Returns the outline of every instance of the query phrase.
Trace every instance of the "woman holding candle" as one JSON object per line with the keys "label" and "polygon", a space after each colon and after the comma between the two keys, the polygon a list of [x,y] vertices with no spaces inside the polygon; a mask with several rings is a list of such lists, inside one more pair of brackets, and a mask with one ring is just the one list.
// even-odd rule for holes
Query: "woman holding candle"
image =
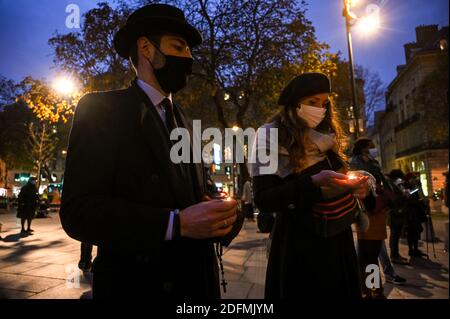
{"label": "woman holding candle", "polygon": [[[348,178],[345,157],[342,144],[344,137],[337,120],[331,95],[330,82],[326,75],[319,73],[305,73],[293,79],[282,92],[279,99],[281,110],[270,123],[263,125],[262,130],[278,129],[278,141],[268,140],[266,147],[278,148],[278,168],[275,174],[261,174],[261,163],[257,162],[251,165],[250,170],[253,177],[254,202],[260,210],[275,212],[276,218],[272,234],[272,241],[266,277],[265,298],[297,298],[308,297],[331,298],[360,298],[361,294],[357,259],[350,225],[354,222],[356,205],[355,198],[364,198],[367,194],[367,177]],[[267,150],[258,144],[258,152]]]}

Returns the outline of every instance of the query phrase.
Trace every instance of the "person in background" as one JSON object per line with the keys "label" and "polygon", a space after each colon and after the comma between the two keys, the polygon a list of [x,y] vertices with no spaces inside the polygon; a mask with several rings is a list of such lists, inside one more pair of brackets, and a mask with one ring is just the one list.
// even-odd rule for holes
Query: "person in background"
{"label": "person in background", "polygon": [[406,283],[406,279],[398,275],[395,270],[391,262],[391,259],[388,254],[386,246],[385,241],[382,241],[382,243],[379,256],[379,260],[382,267],[386,282],[396,285],[402,285]]}
{"label": "person in background", "polygon": [[[27,184],[22,187],[18,197],[18,201],[17,218],[21,218],[21,234],[32,234],[31,223],[35,216],[36,210],[39,204],[39,197],[35,179],[36,178],[32,177],[28,180]],[[27,221],[27,228],[25,231],[25,221]]]}
{"label": "person in background", "polygon": [[219,191],[213,180],[211,176],[211,173],[209,168],[205,168],[206,184],[206,189],[210,196],[212,197],[216,197],[220,196]]}
{"label": "person in background", "polygon": [[428,256],[418,248],[418,244],[423,228],[422,223],[427,222],[426,213],[426,209],[428,204],[421,187],[420,182],[415,173],[408,173],[405,177],[405,187],[408,191],[409,195],[406,204],[406,229],[409,252],[409,256],[420,258]]}
{"label": "person in background", "polygon": [[[390,193],[388,206],[389,208],[387,216],[387,223],[390,227],[390,247],[391,253],[389,257],[385,241],[382,241],[380,250],[379,259],[385,278],[386,282],[396,285],[402,285],[406,283],[406,279],[397,274],[392,263],[404,265],[409,264],[408,260],[399,255],[399,241],[404,223],[403,221],[405,215],[401,203],[405,201],[405,196],[402,190],[398,187],[396,185],[404,174],[399,170],[393,170],[388,176],[386,180],[394,191]],[[390,191],[385,189],[385,193]],[[395,183],[391,181],[394,179]]]}
{"label": "person in background", "polygon": [[372,140],[368,138],[360,138],[355,143],[352,152],[352,157],[350,161],[350,168],[353,170],[360,170],[367,171],[375,177],[377,189],[376,206],[372,209],[368,209],[370,225],[366,233],[357,227],[358,249],[358,254],[360,262],[360,270],[362,278],[363,299],[386,299],[380,278],[379,288],[370,289],[365,285],[367,275],[366,271],[367,265],[379,265],[379,257],[383,242],[387,238],[386,221],[387,202],[382,190],[387,186],[385,178],[381,171],[380,165],[376,159],[378,151]]}
{"label": "person in background", "polygon": [[243,206],[245,214],[246,219],[249,221],[255,221],[254,218],[253,198],[253,194],[251,181],[250,177],[247,177],[245,184],[244,182],[243,190],[243,194],[241,199]]}
{"label": "person in background", "polygon": [[[449,204],[449,190],[448,171],[447,171],[443,173],[444,177],[445,175],[444,197],[444,203],[447,208],[447,212],[448,212]],[[447,227],[446,229],[445,236],[444,251],[448,252],[448,245],[449,241],[448,234],[448,219],[446,222]]]}
{"label": "person in background", "polygon": [[447,208],[449,207],[449,190],[448,171],[447,171],[443,173],[444,178],[445,177],[444,193],[444,203]]}
{"label": "person in background", "polygon": [[388,214],[387,223],[390,228],[390,236],[389,240],[390,248],[390,257],[393,263],[405,265],[409,263],[407,259],[401,256],[399,252],[399,244],[400,238],[404,230],[406,222],[406,214],[405,203],[407,200],[407,193],[403,186],[405,174],[401,170],[395,169],[390,172],[386,181],[390,186],[391,192],[389,192]]}
{"label": "person in background", "polygon": [[39,207],[38,216],[42,218],[47,217],[48,213],[48,210],[50,206],[49,203],[50,203],[48,195],[48,188],[45,188],[45,189],[40,197]]}

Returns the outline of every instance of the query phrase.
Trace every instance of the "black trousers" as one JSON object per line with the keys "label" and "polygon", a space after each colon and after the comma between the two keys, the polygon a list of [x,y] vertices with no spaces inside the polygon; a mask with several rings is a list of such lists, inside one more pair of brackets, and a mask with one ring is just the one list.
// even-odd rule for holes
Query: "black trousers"
{"label": "black trousers", "polygon": [[90,244],[81,242],[81,249],[80,262],[88,263],[92,261],[92,252],[93,246]]}
{"label": "black trousers", "polygon": [[254,217],[253,213],[254,213],[253,209],[253,205],[250,203],[248,204],[244,204],[244,208],[245,216],[247,219],[254,219]]}
{"label": "black trousers", "polygon": [[407,240],[409,249],[410,252],[417,251],[418,249],[418,242],[420,238],[420,233],[416,232],[408,232],[407,236]]}
{"label": "black trousers", "polygon": [[391,253],[391,258],[397,258],[400,256],[399,251],[399,242],[401,235],[403,225],[392,224],[390,227],[390,237],[389,241]]}
{"label": "black trousers", "polygon": [[[358,242],[359,257],[361,270],[361,280],[363,291],[367,290],[366,283],[366,278],[370,273],[365,272],[368,265],[375,265],[379,266],[378,259],[381,248],[382,242],[381,240],[363,240],[359,239]],[[380,277],[380,289],[382,285]]]}

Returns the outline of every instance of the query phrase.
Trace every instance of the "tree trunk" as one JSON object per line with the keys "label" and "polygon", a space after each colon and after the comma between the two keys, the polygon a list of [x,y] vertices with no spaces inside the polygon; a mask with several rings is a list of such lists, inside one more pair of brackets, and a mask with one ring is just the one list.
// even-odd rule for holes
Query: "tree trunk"
{"label": "tree trunk", "polygon": [[38,193],[40,188],[41,182],[41,173],[42,165],[43,153],[42,155],[43,149],[43,144],[46,132],[46,126],[47,125],[43,124],[43,128],[42,130],[40,143],[39,147],[38,160],[38,168],[37,172],[38,176],[37,185]]}

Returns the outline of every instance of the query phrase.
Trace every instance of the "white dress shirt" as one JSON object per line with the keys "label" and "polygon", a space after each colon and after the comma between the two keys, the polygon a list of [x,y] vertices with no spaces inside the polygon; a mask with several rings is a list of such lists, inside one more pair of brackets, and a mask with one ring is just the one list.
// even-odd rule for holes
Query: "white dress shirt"
{"label": "white dress shirt", "polygon": [[137,85],[144,91],[154,105],[162,120],[165,124],[165,112],[164,108],[160,105],[162,101],[166,98],[168,98],[173,105],[172,96],[170,93],[169,96],[165,96],[153,87],[147,83],[140,79],[137,80]]}

